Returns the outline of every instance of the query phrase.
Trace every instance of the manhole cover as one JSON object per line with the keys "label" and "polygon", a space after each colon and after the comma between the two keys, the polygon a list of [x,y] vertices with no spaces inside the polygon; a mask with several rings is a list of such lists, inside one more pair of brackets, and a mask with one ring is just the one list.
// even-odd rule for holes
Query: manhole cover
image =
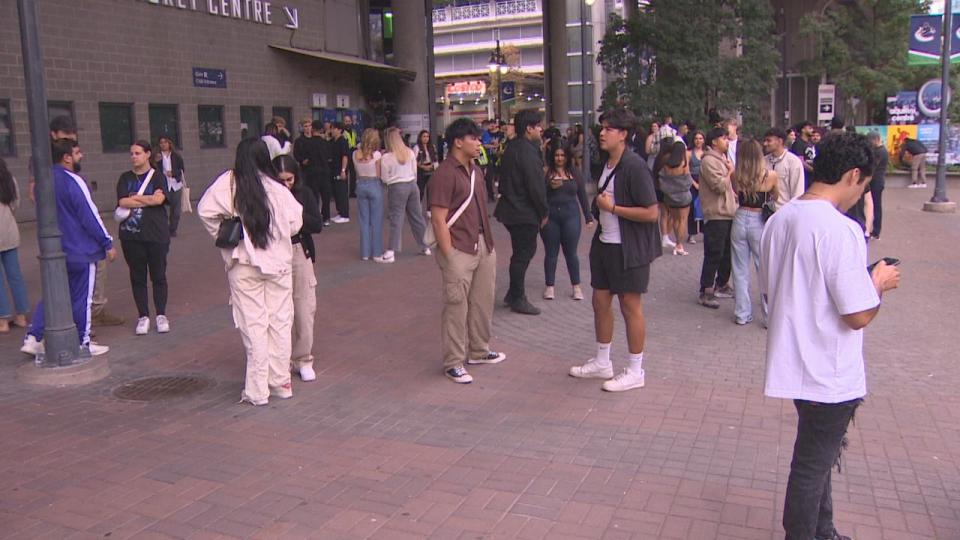
{"label": "manhole cover", "polygon": [[113,392],[114,397],[122,400],[144,402],[149,402],[189,396],[200,392],[212,386],[213,382],[211,380],[195,376],[157,376],[129,381],[115,388]]}

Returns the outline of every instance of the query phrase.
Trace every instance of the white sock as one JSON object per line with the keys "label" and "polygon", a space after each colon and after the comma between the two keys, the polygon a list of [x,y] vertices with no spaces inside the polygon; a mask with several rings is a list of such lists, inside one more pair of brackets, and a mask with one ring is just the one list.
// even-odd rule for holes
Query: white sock
{"label": "white sock", "polygon": [[628,369],[632,372],[637,374],[642,373],[643,352],[635,354],[630,352],[629,356],[629,365]]}
{"label": "white sock", "polygon": [[612,343],[601,343],[597,342],[597,350],[595,358],[596,363],[602,366],[611,366],[610,354]]}

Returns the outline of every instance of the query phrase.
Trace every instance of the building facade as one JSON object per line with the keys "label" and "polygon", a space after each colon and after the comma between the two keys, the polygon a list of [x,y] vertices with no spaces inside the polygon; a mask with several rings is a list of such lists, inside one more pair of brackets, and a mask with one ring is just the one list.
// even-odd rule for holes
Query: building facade
{"label": "building facade", "polygon": [[[365,0],[282,0],[278,3],[264,0],[46,0],[38,3],[49,116],[70,115],[77,121],[81,148],[85,155],[83,175],[97,188],[92,195],[102,211],[116,206],[115,186],[118,176],[129,168],[129,143],[142,138],[153,142],[162,134],[173,137],[185,160],[187,180],[196,198],[217,174],[233,165],[235,145],[245,136],[259,135],[273,116],[283,117],[294,135],[300,118],[339,120],[349,113],[365,124],[428,115],[426,58],[427,2],[405,0],[392,7],[389,2]],[[8,45],[0,56],[0,153],[25,191],[28,179],[27,163],[31,154],[16,2],[0,3],[0,41]],[[17,216],[22,220],[33,220],[33,208],[26,204]],[[381,24],[380,33],[370,33],[375,21]]]}

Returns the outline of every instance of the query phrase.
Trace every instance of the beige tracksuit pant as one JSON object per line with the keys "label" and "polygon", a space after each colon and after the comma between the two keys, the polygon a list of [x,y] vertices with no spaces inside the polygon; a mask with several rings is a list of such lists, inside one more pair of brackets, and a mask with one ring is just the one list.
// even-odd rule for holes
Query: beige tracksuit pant
{"label": "beige tracksuit pant", "polygon": [[234,321],[241,334],[247,358],[245,386],[241,398],[253,402],[263,402],[269,398],[270,390],[289,384],[291,380],[289,368],[290,363],[293,314],[292,289],[292,274],[276,275],[265,275],[255,266],[236,263],[228,272]]}
{"label": "beige tracksuit pant", "polygon": [[300,245],[294,245],[292,281],[293,285],[292,296],[293,308],[292,351],[290,369],[298,370],[306,365],[312,367],[314,358],[312,352],[314,341],[314,325],[317,302],[316,293],[317,281],[313,264],[306,256]]}
{"label": "beige tracksuit pant", "polygon": [[475,256],[454,249],[449,258],[445,257],[437,249],[436,258],[442,274],[444,304],[441,317],[441,338],[444,370],[465,363],[469,351],[470,357],[478,358],[488,353],[495,293],[496,265],[496,253],[488,250],[482,236],[479,241],[479,251]]}

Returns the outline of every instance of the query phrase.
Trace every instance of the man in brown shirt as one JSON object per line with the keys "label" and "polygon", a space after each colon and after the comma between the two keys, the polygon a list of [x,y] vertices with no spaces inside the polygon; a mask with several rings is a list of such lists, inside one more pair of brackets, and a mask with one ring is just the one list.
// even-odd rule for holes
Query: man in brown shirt
{"label": "man in brown shirt", "polygon": [[494,299],[496,272],[496,257],[486,204],[486,192],[483,174],[474,161],[481,149],[480,130],[473,121],[463,118],[452,123],[446,130],[445,138],[450,148],[449,154],[433,174],[428,187],[428,199],[431,212],[431,220],[438,246],[436,257],[442,276],[444,304],[441,319],[441,333],[444,373],[450,379],[462,385],[473,381],[463,364],[493,364],[505,361],[505,354],[490,351],[489,344]]}

